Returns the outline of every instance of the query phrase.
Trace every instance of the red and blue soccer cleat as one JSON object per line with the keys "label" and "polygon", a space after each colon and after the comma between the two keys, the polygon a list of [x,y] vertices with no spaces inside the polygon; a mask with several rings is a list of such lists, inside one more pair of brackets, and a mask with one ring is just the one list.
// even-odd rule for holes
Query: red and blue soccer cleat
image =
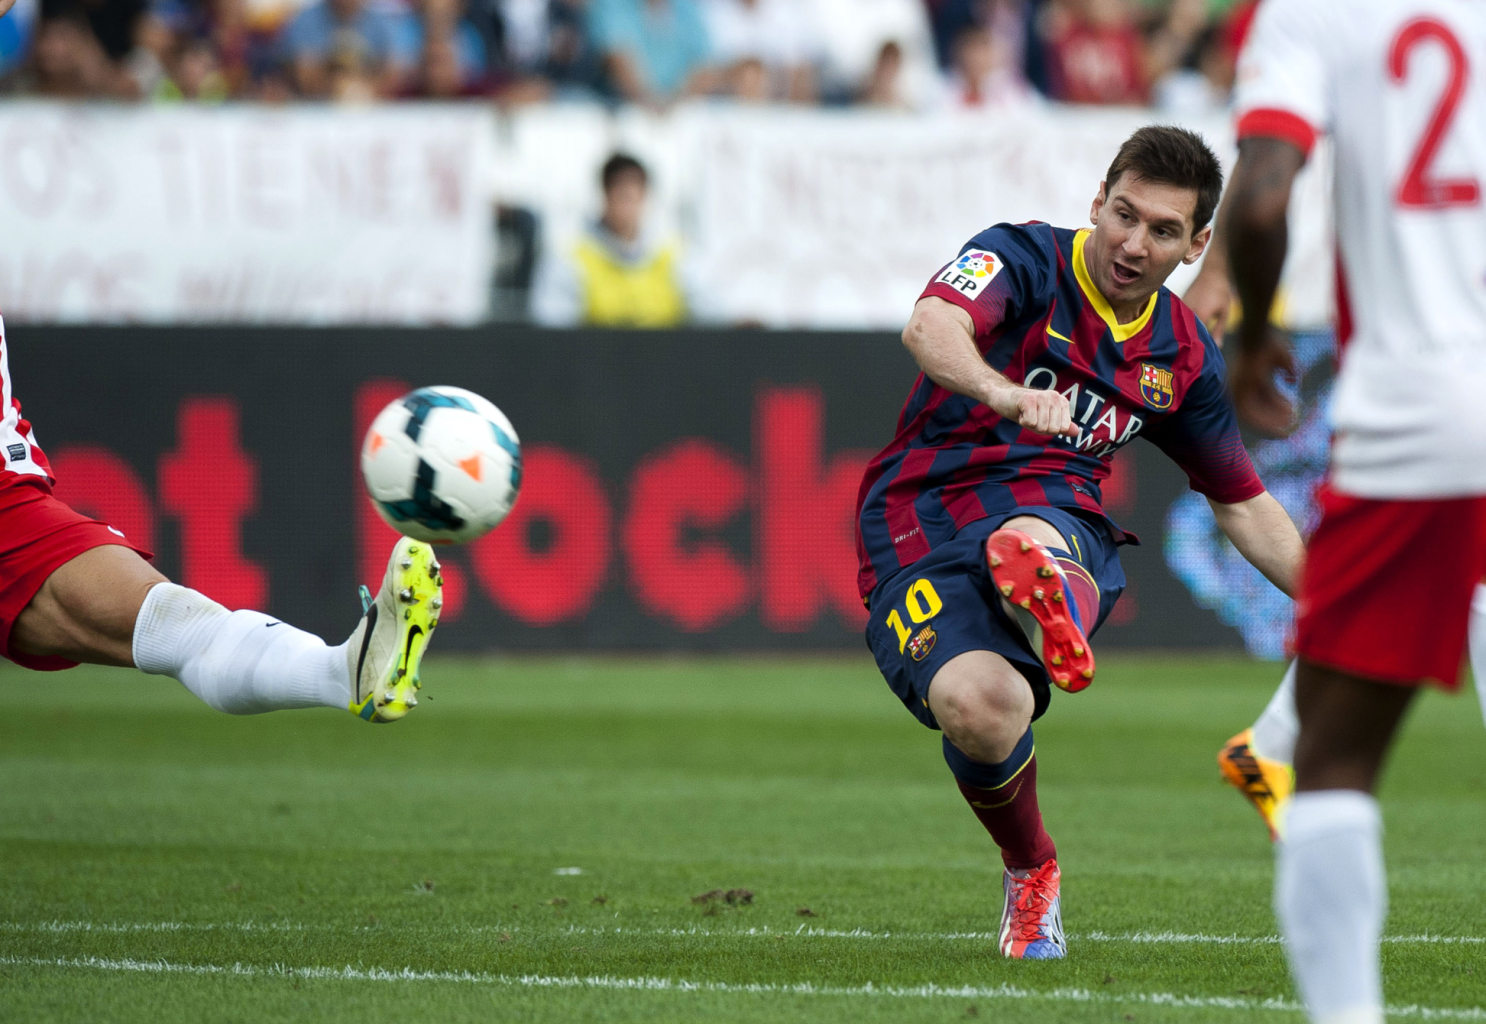
{"label": "red and blue soccer cleat", "polygon": [[1094,679],[1095,661],[1062,571],[1048,549],[1029,535],[1013,528],[992,532],[986,543],[986,557],[992,579],[1005,599],[1031,616],[1035,623],[1029,637],[1035,647],[1040,645],[1042,661],[1051,681],[1065,691],[1076,692],[1088,686]]}
{"label": "red and blue soccer cleat", "polygon": [[1061,959],[1066,957],[1066,942],[1062,926],[1060,904],[1060,872],[1055,859],[1050,859],[1035,870],[1021,872],[1005,871],[1003,883],[1005,899],[999,937],[999,949],[1004,957],[1017,959]]}

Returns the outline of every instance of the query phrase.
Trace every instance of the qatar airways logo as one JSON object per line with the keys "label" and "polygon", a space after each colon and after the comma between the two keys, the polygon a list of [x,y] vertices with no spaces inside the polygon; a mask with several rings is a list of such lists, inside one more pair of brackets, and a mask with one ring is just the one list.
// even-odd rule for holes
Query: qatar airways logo
{"label": "qatar airways logo", "polygon": [[1022,384],[1028,388],[1059,391],[1068,401],[1074,424],[1080,430],[1077,438],[1063,435],[1053,438],[1054,443],[1066,445],[1097,458],[1103,458],[1132,440],[1144,426],[1144,419],[1133,413],[1124,413],[1105,396],[1076,382],[1062,389],[1055,371],[1045,367],[1033,367],[1026,376]]}

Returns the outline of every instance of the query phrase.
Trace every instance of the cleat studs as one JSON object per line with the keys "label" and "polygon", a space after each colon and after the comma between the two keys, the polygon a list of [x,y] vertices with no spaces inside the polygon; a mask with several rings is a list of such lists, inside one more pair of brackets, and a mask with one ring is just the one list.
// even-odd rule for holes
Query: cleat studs
{"label": "cleat studs", "polygon": [[417,555],[421,549],[416,543],[408,546],[407,553],[410,555]]}
{"label": "cleat studs", "polygon": [[411,603],[414,599],[413,591],[409,588],[404,588],[398,593],[399,600],[405,603]]}
{"label": "cleat studs", "polygon": [[1064,660],[1061,655],[1053,655],[1050,660],[1055,667],[1063,664]]}
{"label": "cleat studs", "polygon": [[1033,589],[1032,595],[1036,600],[1041,601],[1045,599],[1045,592],[1041,586]]}
{"label": "cleat studs", "polygon": [[1031,544],[1024,540],[1019,542],[1019,548],[1022,553],[1025,553],[1031,550]]}
{"label": "cleat studs", "polygon": [[1023,598],[1021,602],[1019,602],[1019,606],[1025,610],[1030,610],[1031,604],[1030,598]]}
{"label": "cleat studs", "polygon": [[1037,570],[1037,575],[1042,578],[1050,578],[1055,575],[1055,571],[1051,566],[1039,566]]}
{"label": "cleat studs", "polygon": [[441,598],[433,598],[430,603],[430,607],[435,610],[439,610],[442,606],[442,602]]}
{"label": "cleat studs", "polygon": [[1061,590],[1055,590],[1050,597],[1052,601],[1061,603],[1063,600],[1063,594]]}
{"label": "cleat studs", "polygon": [[1094,677],[1094,671],[1091,669],[1084,669],[1081,673],[1082,677],[1087,680],[1092,680]]}
{"label": "cleat studs", "polygon": [[417,706],[418,702],[417,697],[409,696],[405,703],[408,708],[412,708]]}
{"label": "cleat studs", "polygon": [[989,558],[989,563],[992,568],[996,568],[1002,565],[1002,559],[993,553]]}
{"label": "cleat studs", "polygon": [[1060,673],[1055,676],[1055,682],[1059,685],[1065,687],[1071,682],[1071,677],[1065,673]]}
{"label": "cleat studs", "polygon": [[384,693],[383,698],[383,702],[390,702],[395,699],[395,690],[389,690]]}
{"label": "cleat studs", "polygon": [[1011,583],[1005,583],[1000,586],[1000,591],[1002,595],[1009,598],[1012,594],[1014,590],[1014,585]]}
{"label": "cleat studs", "polygon": [[439,573],[441,569],[441,563],[435,560],[431,563],[429,568],[431,574],[435,575]]}
{"label": "cleat studs", "polygon": [[1085,653],[1085,649],[1080,646],[1074,646],[1073,651],[1073,655],[1076,657],[1083,657]]}
{"label": "cleat studs", "polygon": [[411,617],[411,609],[406,609],[403,614],[404,621],[410,621]]}
{"label": "cleat studs", "polygon": [[400,567],[404,570],[410,569],[413,564],[412,560],[409,558],[403,558],[400,563]]}

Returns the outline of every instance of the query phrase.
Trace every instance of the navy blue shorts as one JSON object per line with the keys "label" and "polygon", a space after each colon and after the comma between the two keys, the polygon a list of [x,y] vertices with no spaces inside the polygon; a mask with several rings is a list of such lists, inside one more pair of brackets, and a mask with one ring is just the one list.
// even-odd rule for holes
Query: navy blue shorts
{"label": "navy blue shorts", "polygon": [[985,560],[984,545],[989,535],[1014,516],[1030,515],[1047,521],[1070,541],[1064,547],[1086,568],[1098,586],[1100,601],[1098,619],[1090,634],[1105,620],[1126,584],[1115,542],[1104,523],[1068,510],[1048,507],[1022,507],[968,524],[949,542],[938,546],[910,566],[883,581],[870,596],[866,640],[886,681],[905,706],[927,727],[939,728],[927,702],[930,683],[940,667],[956,655],[975,650],[989,650],[1007,659],[1029,681],[1035,697],[1034,720],[1047,711],[1052,687],[1040,658],[1019,626],[1005,613]]}

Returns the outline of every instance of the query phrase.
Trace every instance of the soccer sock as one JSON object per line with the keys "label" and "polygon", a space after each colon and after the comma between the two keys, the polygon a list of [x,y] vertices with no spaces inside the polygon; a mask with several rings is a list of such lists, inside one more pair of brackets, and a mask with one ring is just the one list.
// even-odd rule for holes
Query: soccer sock
{"label": "soccer sock", "polygon": [[1055,856],[1055,846],[1044,826],[1037,798],[1035,749],[1030,727],[1008,758],[999,764],[990,765],[971,760],[945,737],[943,741],[944,756],[966,801],[1001,850],[1003,862],[1009,869],[1033,869]]}
{"label": "soccer sock", "polygon": [[1067,550],[1048,547],[1048,552],[1054,559],[1062,573],[1065,583],[1065,591],[1069,598],[1069,606],[1077,623],[1086,636],[1098,621],[1099,591],[1091,575],[1081,562]]}
{"label": "soccer sock", "polygon": [[1486,718],[1486,585],[1478,584],[1475,589],[1471,605],[1468,630],[1468,651],[1477,694],[1481,705],[1483,718]]}
{"label": "soccer sock", "polygon": [[1286,818],[1284,839],[1278,844],[1274,904],[1286,939],[1291,968],[1313,1021],[1324,1024],[1383,1024],[1379,940],[1386,911],[1387,893],[1381,845],[1381,818],[1375,798],[1354,789],[1301,792],[1292,799]]}
{"label": "soccer sock", "polygon": [[320,638],[255,611],[231,611],[196,591],[168,582],[151,587],[137,617],[133,639],[134,664],[144,672],[173,676],[210,707],[232,714],[248,714],[280,709],[320,706],[348,707],[351,689],[343,646],[329,647]]}
{"label": "soccer sock", "polygon": [[1260,757],[1288,764],[1293,762],[1294,749],[1299,727],[1295,701],[1296,661],[1291,661],[1279,686],[1266,707],[1251,728],[1252,732],[1251,752]]}

